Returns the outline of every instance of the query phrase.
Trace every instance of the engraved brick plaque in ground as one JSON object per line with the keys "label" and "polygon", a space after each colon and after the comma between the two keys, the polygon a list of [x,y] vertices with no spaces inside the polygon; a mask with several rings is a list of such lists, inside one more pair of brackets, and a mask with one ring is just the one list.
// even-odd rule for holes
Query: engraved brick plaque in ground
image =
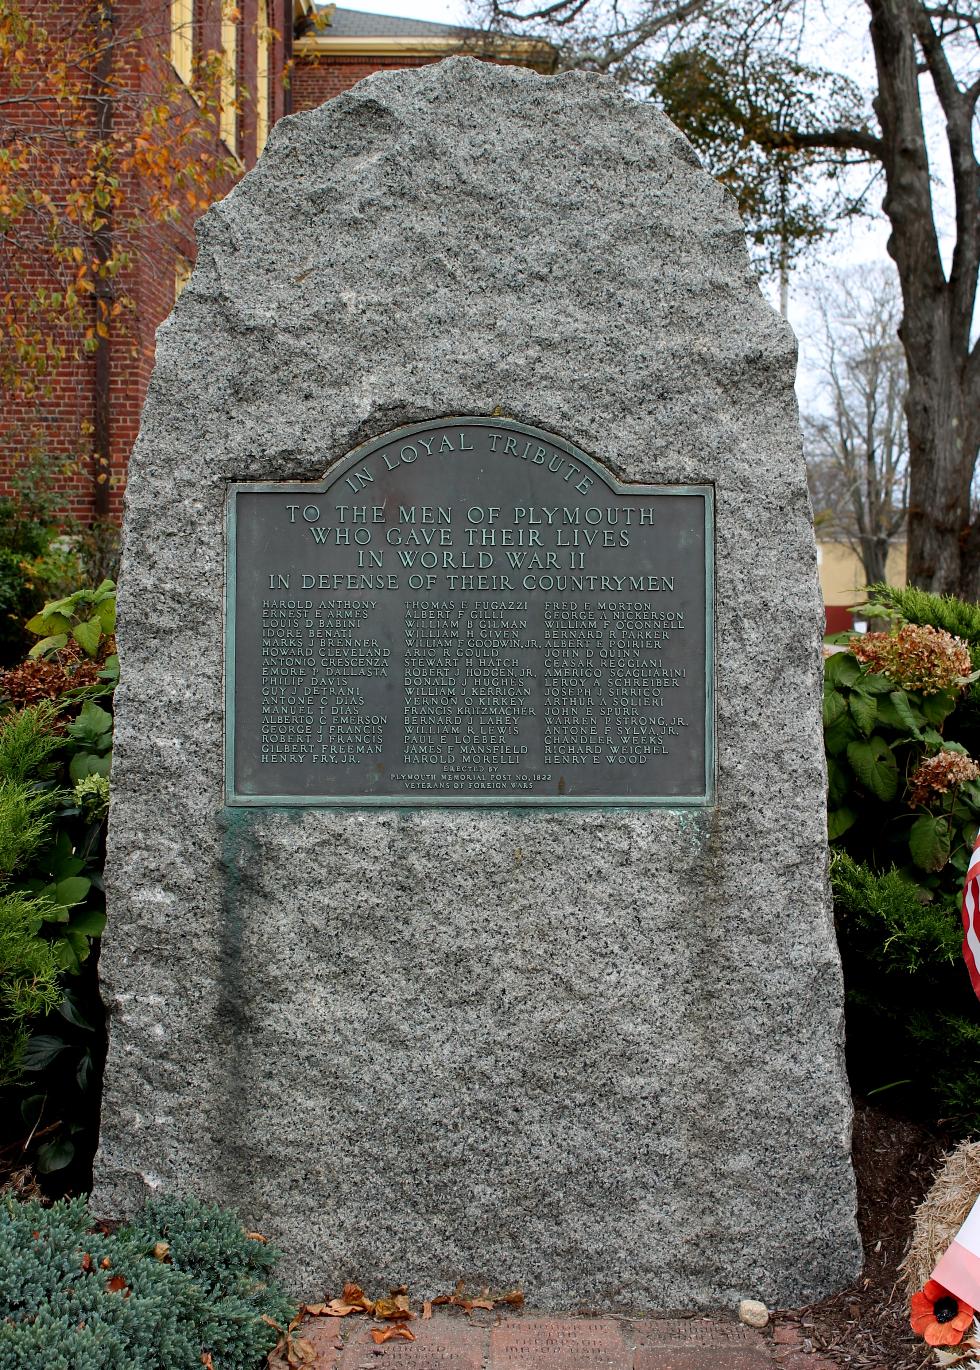
{"label": "engraved brick plaque in ground", "polygon": [[358,1326],[350,1340],[346,1340],[343,1355],[339,1363],[339,1370],[358,1370],[367,1362],[384,1370],[482,1370],[488,1333],[486,1328],[458,1317],[437,1316],[430,1321],[415,1320],[410,1325],[415,1341],[392,1340],[379,1347],[372,1341],[369,1326]]}
{"label": "engraved brick plaque in ground", "polygon": [[772,1370],[773,1360],[767,1343],[758,1333],[739,1324],[696,1319],[653,1319],[634,1322],[636,1345],[632,1370]]}
{"label": "engraved brick plaque in ground", "polygon": [[490,1362],[494,1370],[632,1370],[632,1352],[624,1338],[624,1325],[614,1319],[594,1319],[517,1317],[505,1319],[490,1332]]}
{"label": "engraved brick plaque in ground", "polygon": [[[825,771],[819,708],[822,610],[795,397],[793,337],[759,292],[734,204],[663,115],[597,74],[537,74],[462,57],[416,69],[380,72],[318,110],[280,121],[258,165],[201,220],[196,270],[164,327],[127,487],[107,884],[110,915],[99,966],[111,1026],[93,1204],[119,1218],[161,1190],[233,1204],[283,1250],[282,1277],[307,1300],[352,1278],[375,1290],[406,1282],[420,1298],[454,1287],[522,1288],[538,1309],[711,1308],[758,1296],[774,1307],[803,1306],[852,1279],[860,1264],[842,1047],[842,983],[826,883]],[[299,505],[241,527],[266,581],[226,598],[229,490]],[[239,643],[239,799],[225,793],[225,604],[246,609],[253,641]],[[294,678],[262,679],[276,628],[301,651]],[[314,578],[313,613],[289,622],[297,575]],[[487,451],[442,431],[458,415],[485,429]],[[700,491],[701,517],[680,521],[682,494]],[[386,435],[419,426],[419,445],[383,446]],[[319,487],[323,499],[285,500],[281,486]],[[682,608],[685,629],[656,630]],[[407,592],[396,614],[379,597]]]}

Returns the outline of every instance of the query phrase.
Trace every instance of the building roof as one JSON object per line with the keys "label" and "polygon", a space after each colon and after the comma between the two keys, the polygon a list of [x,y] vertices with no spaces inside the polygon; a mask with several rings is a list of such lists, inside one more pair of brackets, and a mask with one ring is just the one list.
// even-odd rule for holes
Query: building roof
{"label": "building roof", "polygon": [[317,6],[315,13],[321,15],[318,26],[319,32],[328,37],[466,37],[467,30],[460,27],[345,8],[338,6]]}
{"label": "building roof", "polygon": [[297,22],[294,52],[306,62],[323,58],[378,57],[438,59],[458,51],[500,62],[523,65],[543,73],[554,71],[557,59],[557,49],[546,40],[510,36],[408,18],[383,15],[328,4],[316,5],[310,0],[293,0],[303,10]]}

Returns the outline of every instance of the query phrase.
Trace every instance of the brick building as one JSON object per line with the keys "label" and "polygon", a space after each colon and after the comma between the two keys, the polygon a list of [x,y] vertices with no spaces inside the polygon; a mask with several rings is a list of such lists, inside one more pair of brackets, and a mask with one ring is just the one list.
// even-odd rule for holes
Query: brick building
{"label": "brick building", "polygon": [[[65,511],[86,522],[120,519],[126,471],[153,362],[155,333],[189,273],[195,256],[193,224],[203,204],[192,202],[179,181],[181,159],[209,166],[210,196],[222,195],[255,163],[273,123],[284,114],[316,106],[376,70],[426,64],[462,50],[493,60],[553,70],[555,53],[547,43],[478,36],[459,28],[380,16],[296,0],[114,0],[19,0],[24,14],[36,9],[39,35],[0,70],[0,144],[20,156],[28,202],[37,189],[54,207],[51,213],[17,200],[19,219],[4,219],[4,178],[0,182],[0,369],[7,379],[0,419],[0,494],[31,461],[44,467]],[[100,172],[92,148],[109,146],[117,190],[101,223],[71,210],[76,198],[91,193]],[[45,368],[33,391],[15,382],[25,374],[22,337],[34,328],[34,351],[47,349]],[[67,323],[49,303],[69,291],[77,257],[90,284]],[[48,78],[67,54],[79,75],[67,93]],[[158,180],[166,181],[168,153],[179,183],[161,202]],[[52,220],[61,222],[65,240],[51,248]]]}
{"label": "brick building", "polygon": [[462,52],[497,62],[527,66],[546,75],[555,69],[557,53],[550,43],[539,40],[503,38],[459,27],[381,15],[328,5],[300,17],[294,39],[293,106],[296,111],[314,108],[376,71],[393,68],[416,67]]}

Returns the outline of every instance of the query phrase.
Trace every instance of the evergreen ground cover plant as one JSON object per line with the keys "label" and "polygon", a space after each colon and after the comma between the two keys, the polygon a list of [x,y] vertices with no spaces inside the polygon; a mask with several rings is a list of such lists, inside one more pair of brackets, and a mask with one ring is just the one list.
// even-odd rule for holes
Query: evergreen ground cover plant
{"label": "evergreen ground cover plant", "polygon": [[98,941],[106,922],[102,878],[112,736],[112,696],[119,669],[114,649],[115,588],[109,581],[92,590],[81,590],[45,606],[26,626],[32,638],[41,638],[26,660],[0,674],[0,1119],[0,1160],[11,1168],[29,1161],[56,1192],[85,1186],[97,1127],[99,1075],[104,1054],[104,1021],[95,975]]}
{"label": "evergreen ground cover plant", "polygon": [[828,828],[832,846],[831,878],[847,995],[849,1068],[855,1088],[866,1094],[888,1093],[890,1100],[963,1133],[980,1129],[980,1010],[962,959],[961,897],[965,874],[980,822],[980,726],[980,607],[917,590],[875,586],[865,613],[888,626],[882,632],[840,635],[825,665],[824,730],[828,769]]}
{"label": "evergreen ground cover plant", "polygon": [[256,1234],[246,1234],[233,1214],[193,1200],[151,1200],[137,1220],[110,1234],[94,1228],[84,1199],[61,1200],[50,1207],[5,1195],[0,1200],[0,1370],[201,1370],[258,1370],[297,1310],[270,1278],[277,1254]]}

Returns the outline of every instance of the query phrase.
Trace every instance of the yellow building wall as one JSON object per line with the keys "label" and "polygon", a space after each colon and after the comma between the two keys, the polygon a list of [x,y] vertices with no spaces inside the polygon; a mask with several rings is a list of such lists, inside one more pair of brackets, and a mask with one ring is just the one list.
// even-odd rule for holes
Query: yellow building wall
{"label": "yellow building wall", "polygon": [[[850,606],[863,601],[866,579],[861,561],[851,548],[841,544],[826,542],[818,542],[818,563],[821,588],[825,606]],[[896,544],[890,549],[886,567],[886,578],[889,584],[904,586],[906,582],[906,548],[904,544]]]}

